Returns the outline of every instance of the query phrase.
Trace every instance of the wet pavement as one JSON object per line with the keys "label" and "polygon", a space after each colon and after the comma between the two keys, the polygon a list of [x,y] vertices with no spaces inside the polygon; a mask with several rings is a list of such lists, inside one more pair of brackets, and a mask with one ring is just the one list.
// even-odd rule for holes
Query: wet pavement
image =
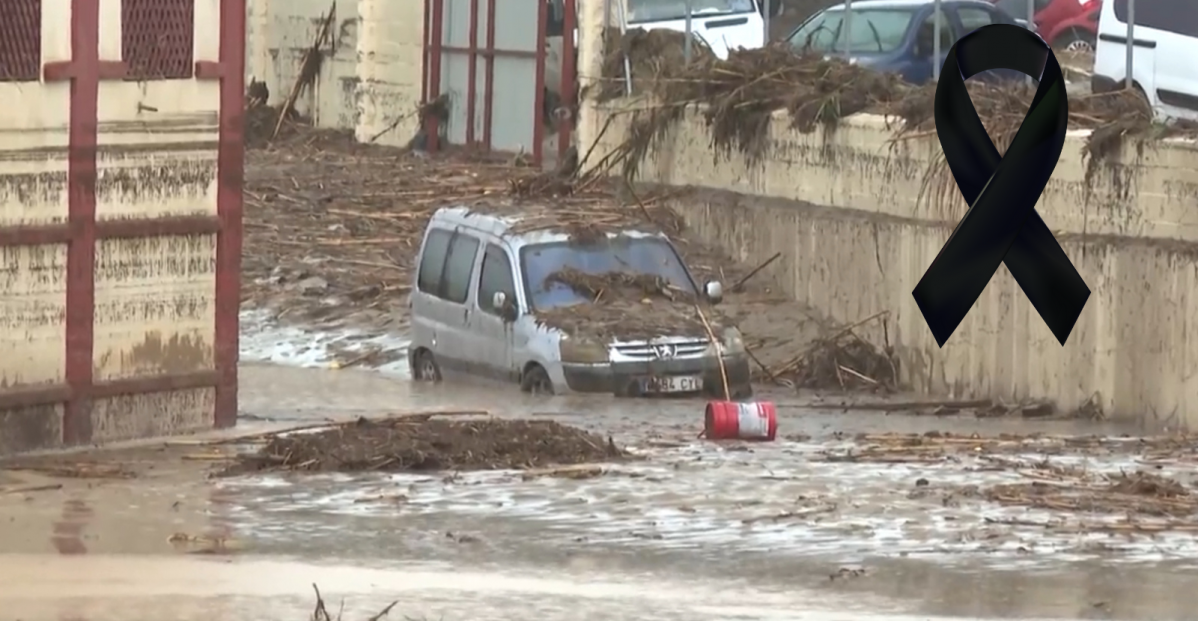
{"label": "wet pavement", "polygon": [[[1192,619],[1198,547],[1192,533],[1122,534],[1059,532],[1029,525],[1053,519],[1053,511],[1005,507],[957,493],[961,486],[1014,481],[1021,475],[966,457],[935,463],[870,464],[827,461],[827,453],[851,449],[853,433],[912,432],[1085,434],[1135,431],[1072,421],[923,417],[835,411],[787,393],[764,394],[778,404],[783,441],[748,446],[700,442],[703,402],[529,397],[506,385],[416,385],[399,376],[359,370],[325,370],[319,351],[308,348],[310,369],[248,362],[241,371],[244,426],[294,425],[433,408],[484,408],[501,417],[546,417],[609,434],[647,459],[609,467],[605,475],[581,480],[550,477],[530,479],[505,471],[440,475],[269,475],[207,480],[199,448],[185,443],[115,456],[140,474],[134,479],[60,479],[24,472],[0,474],[0,562],[0,607],[10,619],[297,619],[310,615],[316,582],[334,613],[344,599],[347,619],[366,619],[393,600],[400,600],[392,618],[439,619],[860,619],[995,618]],[[1053,456],[1058,462],[1110,473],[1140,467],[1139,455],[1130,453]],[[1158,471],[1182,479],[1193,467],[1165,463]],[[1007,459],[1044,460],[1032,450]]]}

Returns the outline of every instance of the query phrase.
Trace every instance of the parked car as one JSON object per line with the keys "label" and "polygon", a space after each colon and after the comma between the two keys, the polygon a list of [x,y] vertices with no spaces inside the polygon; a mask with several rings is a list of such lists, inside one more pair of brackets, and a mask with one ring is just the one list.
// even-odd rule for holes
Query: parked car
{"label": "parked car", "polygon": [[[409,361],[414,380],[435,382],[456,374],[488,377],[517,383],[525,392],[560,394],[574,392],[605,393],[620,396],[679,395],[701,393],[723,396],[725,379],[734,400],[752,396],[749,362],[740,332],[713,319],[709,333],[698,317],[694,305],[714,305],[722,300],[721,283],[709,280],[700,288],[671,241],[663,233],[644,230],[643,225],[611,226],[604,235],[573,235],[567,222],[556,223],[552,209],[504,210],[502,216],[466,207],[445,207],[435,213],[427,226],[410,303],[412,332]],[[623,296],[613,285],[596,294],[584,293],[562,277],[566,273],[615,282],[651,282],[671,293],[651,298],[638,283],[631,296]]]}
{"label": "parked car", "polygon": [[1033,20],[1038,32],[1054,49],[1074,51],[1093,51],[1097,35],[1098,14],[1101,8],[1101,0],[991,0],[1000,8],[1014,17],[1026,19],[1028,11],[1028,3],[1032,2]]}
{"label": "parked car", "polygon": [[[687,4],[690,3],[691,29],[695,36],[704,41],[719,58],[726,58],[730,50],[740,48],[762,48],[766,42],[764,18],[767,11],[772,19],[783,14],[786,5],[780,0],[618,0],[625,3],[624,26],[629,29],[638,28],[646,30],[664,29],[685,32],[687,25]],[[559,45],[564,35],[564,19],[566,8],[564,0],[545,0],[548,4],[546,35],[550,46]],[[577,30],[571,33],[577,44]]]}
{"label": "parked car", "polygon": [[[1130,71],[1134,85],[1149,102],[1159,118],[1198,120],[1198,50],[1198,9],[1192,0],[1152,0],[1136,4],[1133,37],[1133,66]],[[1128,0],[1106,0],[1102,7],[1091,87],[1094,92],[1104,92],[1123,88],[1129,71],[1126,63]]]}
{"label": "parked car", "polygon": [[[934,60],[934,3],[930,0],[861,0],[852,3],[851,33],[844,32],[845,5],[840,4],[816,13],[789,35],[787,41],[796,49],[828,54],[844,54],[847,42],[850,61],[882,71],[898,73],[907,81],[916,84],[923,84],[933,78],[933,61],[942,64],[953,43],[966,34],[989,24],[1025,25],[987,0],[944,0],[941,5],[940,57]],[[1012,71],[1000,70],[987,73],[990,78],[1018,78],[1023,75]]]}

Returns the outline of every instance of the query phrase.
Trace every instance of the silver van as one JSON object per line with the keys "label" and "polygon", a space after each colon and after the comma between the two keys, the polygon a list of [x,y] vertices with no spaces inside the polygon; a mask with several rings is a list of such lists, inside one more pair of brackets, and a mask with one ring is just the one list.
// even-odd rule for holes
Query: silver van
{"label": "silver van", "polygon": [[[491,214],[464,207],[446,207],[435,212],[425,232],[410,300],[412,341],[408,353],[413,380],[437,382],[453,375],[480,376],[516,383],[526,392],[551,394],[604,393],[620,396],[676,396],[702,394],[722,397],[725,377],[733,400],[751,397],[750,369],[741,334],[733,327],[711,325],[716,341],[686,329],[687,337],[665,331],[645,339],[643,324],[636,338],[621,338],[618,318],[599,337],[587,330],[585,318],[577,331],[554,326],[546,316],[585,317],[583,305],[602,304],[551,278],[565,267],[583,273],[634,272],[686,293],[683,311],[693,315],[694,299],[718,304],[722,297],[722,286],[714,280],[699,288],[670,240],[664,234],[633,227],[604,234],[600,239],[582,240],[560,228],[528,225],[530,214]],[[535,216],[542,223],[547,211]]]}

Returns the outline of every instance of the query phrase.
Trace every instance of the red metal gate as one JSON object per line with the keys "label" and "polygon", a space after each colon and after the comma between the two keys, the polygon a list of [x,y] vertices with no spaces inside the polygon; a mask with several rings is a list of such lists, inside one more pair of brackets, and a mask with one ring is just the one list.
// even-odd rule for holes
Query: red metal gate
{"label": "red metal gate", "polygon": [[[496,48],[497,8],[498,0],[468,0],[469,25],[466,46],[445,44],[445,13],[447,0],[424,0],[425,11],[424,56],[422,102],[434,101],[443,94],[443,61],[450,56],[465,56],[467,63],[465,122],[465,146],[490,150],[493,146],[494,105],[496,100],[495,81],[495,62],[497,58],[529,59],[535,62],[535,92],[533,109],[527,111],[533,120],[530,138],[533,162],[539,165],[543,160],[546,124],[552,122],[558,135],[558,155],[563,157],[571,143],[573,115],[550,114],[546,109],[546,66],[549,43],[547,29],[554,2],[559,3],[562,30],[560,84],[548,86],[557,92],[563,102],[574,102],[576,87],[574,32],[576,25],[576,0],[505,0],[505,7],[510,9],[517,4],[538,3],[535,30],[535,51]],[[475,135],[478,59],[483,59],[482,138]],[[424,121],[430,152],[438,149],[441,132],[440,119],[431,113]],[[485,24],[484,43],[479,45],[480,21]]]}
{"label": "red metal gate", "polygon": [[[219,15],[191,0],[69,0],[69,37],[57,37],[67,45],[58,57],[41,58],[47,32],[68,30],[68,15],[44,10],[51,0],[0,0],[0,89],[15,86],[14,96],[46,101],[45,119],[50,119],[59,97],[69,101],[64,145],[55,147],[55,127],[31,112],[25,126],[0,127],[0,131],[42,148],[0,150],[0,250],[8,261],[24,256],[52,255],[65,246],[64,301],[45,301],[46,307],[63,309],[60,324],[41,331],[12,304],[0,323],[27,336],[4,342],[14,354],[43,362],[37,337],[58,329],[64,352],[61,372],[35,373],[0,364],[0,453],[191,430],[201,418],[207,425],[230,426],[236,422],[243,161],[243,120],[245,0],[219,0]],[[171,267],[201,273],[190,280],[164,281],[160,299],[213,273],[211,290],[201,290],[191,304],[204,306],[210,332],[192,339],[167,321],[141,332],[118,309],[133,295],[147,309],[153,300],[134,279],[151,270],[134,262],[171,262],[177,245],[187,242],[201,249],[198,266]],[[200,91],[215,80],[219,86],[217,111],[173,115],[146,103],[145,92]],[[206,176],[170,196],[128,198],[152,190],[155,180],[186,175]],[[0,297],[25,303],[37,278],[18,275],[0,283]],[[101,31],[111,34],[113,22],[120,24],[120,59],[102,57]],[[116,344],[97,352],[97,281],[109,321],[102,336]],[[215,170],[207,172],[171,153],[182,149],[206,161],[209,143]],[[162,138],[165,132],[202,134],[213,134],[192,144],[174,144]],[[197,38],[212,55],[193,59]],[[190,419],[177,412],[189,407],[208,411]],[[114,285],[118,268],[138,274]],[[127,121],[133,105],[146,121]],[[58,200],[65,204],[61,214],[55,212]]]}

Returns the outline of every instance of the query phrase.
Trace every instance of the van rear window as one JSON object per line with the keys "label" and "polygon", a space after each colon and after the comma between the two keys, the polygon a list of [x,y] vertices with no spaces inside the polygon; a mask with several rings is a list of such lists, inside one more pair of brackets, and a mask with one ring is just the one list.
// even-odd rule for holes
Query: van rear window
{"label": "van rear window", "polygon": [[468,297],[471,278],[475,261],[480,244],[479,240],[459,233],[452,239],[443,275],[444,279],[441,298],[456,303],[465,303]]}
{"label": "van rear window", "polygon": [[451,232],[440,229],[435,229],[429,232],[425,242],[419,268],[417,286],[421,292],[437,295],[440,293],[440,283],[451,236]]}

